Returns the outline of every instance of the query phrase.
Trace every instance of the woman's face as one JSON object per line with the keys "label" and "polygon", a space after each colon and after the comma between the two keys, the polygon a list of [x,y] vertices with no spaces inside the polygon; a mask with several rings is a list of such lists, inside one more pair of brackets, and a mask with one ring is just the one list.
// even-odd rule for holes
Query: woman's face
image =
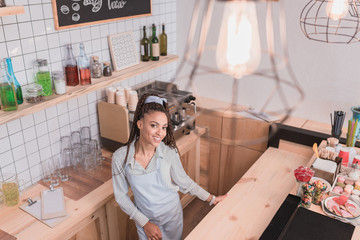
{"label": "woman's face", "polygon": [[140,140],[146,144],[149,144],[155,147],[157,147],[164,138],[166,136],[168,124],[168,120],[166,114],[162,112],[157,111],[154,111],[144,114],[144,118],[138,120],[137,125],[140,131]]}

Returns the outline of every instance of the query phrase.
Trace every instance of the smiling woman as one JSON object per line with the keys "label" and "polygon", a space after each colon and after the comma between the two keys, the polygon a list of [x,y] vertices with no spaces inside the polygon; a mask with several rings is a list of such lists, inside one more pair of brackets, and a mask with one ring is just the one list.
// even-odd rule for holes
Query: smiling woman
{"label": "smiling woman", "polygon": [[[113,185],[115,198],[122,210],[130,216],[136,223],[138,236],[141,240],[146,239],[172,239],[176,240],[182,238],[183,222],[183,214],[178,192],[187,193],[194,195],[204,201],[208,201],[212,205],[221,201],[227,196],[221,196],[215,197],[196,184],[185,172],[180,160],[180,157],[173,133],[166,99],[152,94],[144,94],[140,99],[135,111],[132,129],[128,141],[125,146],[117,150],[113,155]],[[129,199],[128,193],[129,184],[134,195],[134,203]]]}

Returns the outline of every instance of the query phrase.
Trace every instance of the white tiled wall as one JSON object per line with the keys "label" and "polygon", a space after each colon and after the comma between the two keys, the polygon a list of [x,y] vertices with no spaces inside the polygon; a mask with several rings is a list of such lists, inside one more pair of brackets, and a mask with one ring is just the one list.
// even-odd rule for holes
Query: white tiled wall
{"label": "white tiled wall", "polygon": [[[166,23],[166,32],[168,36],[168,53],[176,54],[176,0],[152,0],[153,16],[114,21],[109,23],[86,26],[57,31],[54,27],[51,0],[7,0],[6,5],[24,5],[26,14],[21,15],[0,17],[0,58],[12,57],[15,76],[22,86],[33,82],[32,66],[35,59],[44,58],[48,60],[51,70],[62,70],[62,61],[64,57],[66,44],[72,43],[75,57],[79,55],[79,43],[84,42],[86,54],[90,57],[94,55],[99,56],[100,61],[110,61],[110,55],[107,40],[107,35],[123,32],[134,31],[136,44],[139,54],[139,42],[142,36],[142,26],[146,25],[148,29],[147,34],[150,35],[150,28],[153,23],[157,24],[158,34],[162,23]],[[2,174],[6,172],[16,172],[24,183],[23,188],[32,185],[41,179],[41,161],[60,152],[59,151],[60,137],[69,135],[71,131],[79,130],[83,126],[90,126],[93,139],[99,139],[99,134],[97,112],[97,102],[105,99],[104,88],[90,93],[10,122],[0,125],[0,182],[2,178]],[[173,77],[176,70],[176,62],[153,70],[115,84],[115,86],[132,86],[141,82],[157,80],[168,81]]]}

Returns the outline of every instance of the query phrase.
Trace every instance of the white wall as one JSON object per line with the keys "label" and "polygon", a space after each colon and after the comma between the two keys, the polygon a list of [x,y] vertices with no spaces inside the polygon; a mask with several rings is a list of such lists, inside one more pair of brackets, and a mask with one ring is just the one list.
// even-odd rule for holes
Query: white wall
{"label": "white wall", "polygon": [[[348,45],[342,44],[329,44],[308,40],[301,31],[299,21],[300,14],[307,1],[299,0],[294,1],[284,0],[285,5],[287,32],[290,58],[290,62],[305,93],[305,99],[292,115],[330,124],[329,114],[335,110],[342,110],[347,112],[347,120],[352,114],[349,107],[360,104],[360,71],[359,64],[360,42]],[[244,105],[260,108],[269,94],[272,85],[268,80],[257,77],[247,77],[240,80],[237,103]],[[212,74],[197,78],[195,84],[198,95],[231,102],[232,80],[229,76]],[[177,1],[177,14],[178,20],[177,37],[177,47],[179,55],[182,55],[192,12],[192,5],[197,0],[188,0],[186,1]],[[218,36],[222,13],[222,4],[217,2],[215,8],[209,40],[214,45]],[[264,36],[265,30],[264,26],[265,20],[264,3],[257,3],[260,33]],[[215,66],[213,53],[208,55],[211,57],[205,57],[202,62],[207,65]],[[278,98],[271,102],[269,110],[279,109],[281,103]],[[290,102],[296,103],[297,95],[289,90],[288,97]],[[262,62],[262,67],[267,63]],[[266,41],[262,39],[262,45]],[[185,80],[180,81],[183,85]]]}
{"label": "white wall", "polygon": [[[46,58],[50,64],[51,70],[62,70],[62,64],[66,45],[72,43],[76,58],[79,52],[79,43],[83,41],[87,56],[99,56],[101,62],[111,60],[107,40],[107,35],[130,31],[134,31],[137,50],[139,54],[139,43],[142,33],[142,26],[146,25],[149,29],[148,36],[150,35],[150,29],[152,22],[157,25],[158,33],[162,23],[165,23],[168,37],[168,52],[176,55],[176,5],[175,0],[152,0],[153,6],[153,15],[125,20],[120,20],[102,24],[95,24],[83,27],[72,28],[59,31],[54,29],[51,0],[6,0],[6,5],[25,5],[25,14],[21,15],[0,17],[0,59],[11,56],[13,63],[15,75],[22,86],[33,82],[32,64],[36,58]],[[24,187],[30,186],[41,179],[41,167],[40,162],[60,152],[60,137],[68,135],[83,126],[90,126],[93,139],[99,139],[99,133],[97,110],[97,102],[105,100],[105,92],[103,88],[93,92],[10,122],[0,125],[0,182],[2,178],[2,173],[9,172],[16,172],[20,179],[24,180]],[[156,80],[167,81],[174,75],[176,68],[176,62],[123,81],[114,86],[132,86],[143,82]]]}

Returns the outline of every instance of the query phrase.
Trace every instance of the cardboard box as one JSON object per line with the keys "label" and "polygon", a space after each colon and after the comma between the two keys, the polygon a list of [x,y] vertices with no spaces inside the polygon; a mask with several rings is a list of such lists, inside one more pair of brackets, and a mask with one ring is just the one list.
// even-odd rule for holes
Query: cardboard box
{"label": "cardboard box", "polygon": [[[321,178],[327,181],[332,185],[334,182],[334,181],[340,170],[342,159],[343,158],[337,157],[336,156],[335,162],[337,163],[337,167],[335,173],[333,173],[325,171],[315,168],[312,165],[311,168],[312,169],[315,171],[314,176],[317,177]],[[330,159],[329,161],[331,161]]]}
{"label": "cardboard box", "polygon": [[126,143],[128,140],[130,132],[129,123],[129,118],[128,109],[120,105],[104,102],[98,102],[98,112],[100,131],[100,136],[107,139],[117,142],[122,143]]}

